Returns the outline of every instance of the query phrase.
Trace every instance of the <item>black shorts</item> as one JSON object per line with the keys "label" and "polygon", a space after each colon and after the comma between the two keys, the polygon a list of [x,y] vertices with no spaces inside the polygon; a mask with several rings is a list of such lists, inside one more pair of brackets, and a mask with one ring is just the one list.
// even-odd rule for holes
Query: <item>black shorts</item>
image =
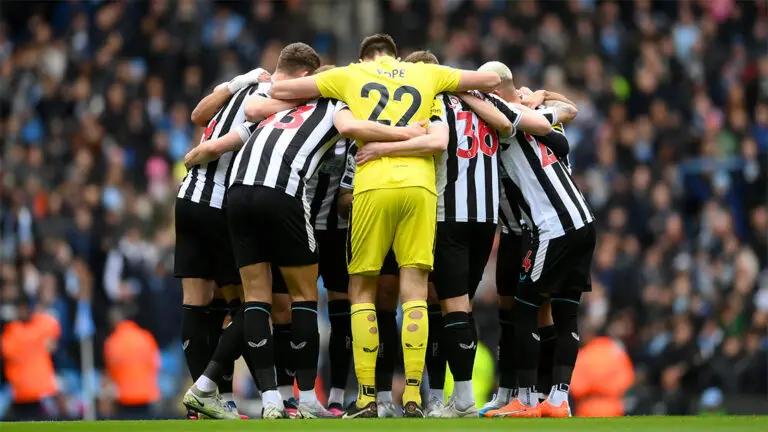
{"label": "black shorts", "polygon": [[556,294],[568,292],[591,292],[591,270],[593,255],[596,243],[596,231],[593,223],[580,229],[571,231],[560,237],[550,240],[538,241],[526,230],[523,235],[523,251],[519,277],[518,292],[528,294]]}
{"label": "black shorts", "polygon": [[195,203],[191,201],[177,198],[175,205],[175,226],[176,240],[174,270],[175,278],[196,278],[216,281],[217,286],[236,285],[241,283],[239,272],[235,260],[229,235],[227,215],[225,210],[212,207],[206,204]]}
{"label": "black shorts", "polygon": [[391,248],[386,256],[381,269],[380,275],[384,275],[399,276],[399,266],[395,256],[394,252]]}
{"label": "black shorts", "polygon": [[318,244],[319,260],[319,275],[322,277],[325,288],[330,291],[341,293],[347,293],[348,289],[349,279],[346,260],[346,245],[348,233],[347,229],[332,229],[330,230],[315,230],[315,236]]}
{"label": "black shorts", "polygon": [[496,230],[496,223],[460,222],[438,222],[435,241],[434,268],[432,276],[439,300],[444,300],[468,295],[473,298],[482,277],[492,249]]}
{"label": "black shorts", "polygon": [[521,254],[522,236],[519,234],[501,232],[497,254],[496,269],[496,276],[497,294],[500,296],[515,296],[517,292],[518,281],[522,257]]}
{"label": "black shorts", "polygon": [[305,266],[318,263],[314,233],[309,221],[309,211],[301,200],[274,189],[262,186],[249,186],[236,184],[227,191],[227,212],[234,253],[238,268],[258,263],[266,262],[273,263],[281,267]]}

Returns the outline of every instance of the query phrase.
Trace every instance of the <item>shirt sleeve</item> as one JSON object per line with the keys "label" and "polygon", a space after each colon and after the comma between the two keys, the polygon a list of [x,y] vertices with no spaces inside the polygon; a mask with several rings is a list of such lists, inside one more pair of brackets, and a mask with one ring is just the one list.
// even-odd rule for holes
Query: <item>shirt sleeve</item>
{"label": "shirt sleeve", "polygon": [[445,95],[440,94],[435,97],[432,105],[430,115],[430,125],[434,125],[443,124],[447,123],[447,113],[445,107]]}
{"label": "shirt sleeve", "polygon": [[348,105],[344,102],[340,100],[335,100],[333,101],[334,105],[334,109],[333,113],[334,115],[340,111],[348,108]]}
{"label": "shirt sleeve", "polygon": [[432,80],[435,85],[435,93],[452,92],[457,89],[461,75],[461,71],[450,67],[437,65],[425,64],[427,74],[432,77]]}
{"label": "shirt sleeve", "polygon": [[344,189],[353,189],[354,185],[354,178],[356,170],[356,160],[357,146],[355,142],[351,141],[347,149],[346,160],[345,165],[345,169],[340,181],[340,187]]}
{"label": "shirt sleeve", "polygon": [[322,97],[343,100],[349,79],[350,67],[337,67],[319,74],[315,76],[315,80]]}
{"label": "shirt sleeve", "polygon": [[554,126],[559,123],[558,122],[557,112],[556,112],[555,108],[549,107],[545,107],[541,108],[538,108],[537,111],[541,114],[549,121],[552,126]]}
{"label": "shirt sleeve", "polygon": [[255,132],[258,127],[259,123],[249,122],[251,121],[246,121],[236,128],[236,133],[237,132],[241,140],[241,142],[245,143],[247,141],[251,134]]}
{"label": "shirt sleeve", "polygon": [[512,136],[516,133],[518,126],[522,118],[522,112],[517,108],[513,105],[503,100],[497,96],[490,94],[486,96],[487,100],[491,102],[500,112],[506,116],[508,120],[512,123],[513,127]]}

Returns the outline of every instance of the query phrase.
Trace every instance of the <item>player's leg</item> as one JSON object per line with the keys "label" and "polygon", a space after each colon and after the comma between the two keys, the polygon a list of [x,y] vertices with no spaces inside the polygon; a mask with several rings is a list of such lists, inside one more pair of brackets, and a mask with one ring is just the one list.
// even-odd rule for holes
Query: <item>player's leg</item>
{"label": "player's leg", "polygon": [[175,209],[176,250],[174,268],[174,276],[181,279],[183,292],[181,329],[184,352],[188,369],[193,380],[197,379],[203,372],[213,352],[208,343],[208,321],[209,307],[214,297],[213,267],[208,255],[205,239],[201,232],[201,224],[205,222],[203,212],[208,209],[186,200],[177,199]]}
{"label": "player's leg", "polygon": [[516,378],[516,373],[513,362],[514,348],[514,334],[513,311],[514,299],[517,289],[521,259],[521,235],[507,232],[504,228],[500,234],[495,273],[496,277],[497,293],[499,297],[499,307],[498,314],[501,332],[497,352],[497,368],[499,372],[499,387],[492,400],[487,403],[480,411],[480,415],[502,408],[512,400],[517,387]]}
{"label": "player's leg", "polygon": [[545,302],[539,310],[538,321],[540,339],[540,354],[539,359],[537,385],[539,392],[539,398],[542,402],[546,397],[550,388],[552,387],[553,365],[554,353],[556,345],[556,332],[553,320],[551,306],[551,302]]}
{"label": "player's leg", "polygon": [[349,279],[346,266],[346,254],[347,230],[333,230],[316,231],[320,251],[319,260],[319,271],[328,294],[328,314],[331,328],[330,332],[329,349],[331,389],[328,399],[328,410],[336,415],[343,415],[344,394],[347,383],[352,355],[352,339],[350,317],[350,306],[348,294]]}
{"label": "player's leg", "polygon": [[290,197],[277,191],[273,191],[281,195],[274,203],[282,214],[280,220],[276,222],[283,236],[275,251],[275,262],[279,266],[292,300],[291,307],[291,355],[299,391],[299,404],[296,417],[308,418],[333,417],[318,400],[315,390],[319,353],[319,337],[317,312],[318,294],[317,284],[318,274],[318,263],[317,247],[314,236],[314,230],[310,222],[309,206],[303,200]]}
{"label": "player's leg", "polygon": [[400,218],[395,235],[393,246],[396,258],[401,267],[400,285],[403,310],[403,321],[402,340],[406,385],[403,398],[405,417],[423,417],[423,409],[421,404],[420,387],[423,372],[428,339],[428,312],[427,308],[428,276],[434,261],[433,253],[436,221],[436,209],[437,197],[425,189],[417,187],[399,189],[401,199]]}
{"label": "player's leg", "polygon": [[[429,413],[440,411],[444,406],[444,388],[447,365],[447,362],[441,344],[443,325],[442,311],[434,283],[429,283],[428,292],[428,317],[429,321],[428,328],[429,332],[428,337],[428,343],[425,361],[425,366],[427,370],[427,375],[429,379],[429,393],[427,402],[425,408],[425,415],[429,416]],[[433,278],[434,272],[430,277]]]}
{"label": "player's leg", "polygon": [[569,255],[564,261],[570,268],[569,276],[563,283],[560,291],[553,293],[551,297],[552,315],[557,334],[553,360],[552,386],[546,400],[542,405],[542,415],[548,417],[570,417],[570,409],[568,403],[568,393],[571,379],[578,352],[580,340],[578,326],[578,314],[580,300],[582,293],[591,291],[591,278],[590,274],[597,233],[591,225],[577,231],[573,236],[576,240],[569,251]]}
{"label": "player's leg", "polygon": [[538,312],[552,291],[557,290],[569,273],[569,264],[565,259],[568,255],[568,245],[570,241],[566,236],[549,240],[538,240],[532,237],[530,233],[525,233],[523,243],[528,249],[523,258],[515,301],[513,319],[515,328],[513,364],[516,370],[517,382],[517,396],[508,404],[499,410],[486,412],[485,416],[522,417],[541,417],[541,407],[538,402],[537,380],[540,351],[540,336],[538,332]]}
{"label": "player's leg", "polygon": [[457,403],[466,409],[474,406],[471,384],[472,367],[476,346],[469,316],[470,307],[468,285],[469,287],[469,228],[467,223],[438,222],[435,240],[435,267],[432,277],[441,307],[443,327],[439,331],[440,348],[450,368],[454,381],[454,389],[450,401],[445,405],[430,397],[425,414],[430,417],[453,417],[452,413],[456,407],[446,408]]}
{"label": "player's leg", "polygon": [[[227,407],[239,414],[233,391],[233,384],[235,360],[241,356],[243,351],[242,334],[238,340],[234,337],[224,338],[227,329],[232,326],[232,321],[237,310],[242,303],[242,287],[238,283],[229,285],[222,281],[216,284],[220,287],[216,291],[210,314],[210,329],[211,345],[215,345],[215,350],[211,360],[215,359],[217,351],[231,351],[231,361],[222,362],[223,373],[220,378],[216,380],[219,392]],[[231,346],[223,346],[230,342]]]}
{"label": "player's leg", "polygon": [[210,280],[194,278],[183,278],[182,283],[183,296],[182,317],[182,333],[183,347],[190,374],[195,381],[203,372],[212,352],[208,339],[210,327],[209,308],[213,300],[214,290],[214,282]]}
{"label": "player's leg", "polygon": [[[475,404],[472,377],[476,347],[478,342],[475,324],[471,314],[471,301],[482,278],[493,244],[497,225],[490,223],[444,223],[438,224],[437,243],[435,262],[435,281],[444,287],[438,290],[444,314],[444,339],[449,364],[454,377],[454,391],[450,401],[442,413],[442,417],[475,417],[479,414]],[[438,265],[443,268],[438,272]]]}
{"label": "player's leg", "polygon": [[298,402],[294,395],[294,382],[295,370],[293,365],[290,345],[291,339],[291,298],[279,269],[273,264],[272,269],[273,282],[272,307],[272,329],[274,344],[274,359],[278,389],[289,417],[296,418]]}
{"label": "player's leg", "polygon": [[392,242],[396,219],[393,215],[397,207],[397,197],[391,189],[365,191],[356,195],[350,218],[350,241],[348,245],[348,271],[350,275],[349,296],[351,307],[351,319],[354,365],[359,387],[357,401],[345,412],[345,418],[366,417],[377,417],[375,378],[375,372],[379,346],[379,333],[375,305],[378,275]]}
{"label": "player's leg", "polygon": [[393,253],[390,251],[385,260],[378,283],[376,306],[380,342],[376,368],[377,405],[379,417],[388,418],[401,416],[400,410],[393,401],[392,390],[394,371],[400,357],[400,345],[397,321],[397,308],[399,300],[399,270]]}
{"label": "player's leg", "polygon": [[278,418],[285,417],[284,407],[277,386],[274,365],[274,346],[270,323],[272,296],[272,274],[269,262],[274,259],[274,250],[282,240],[283,232],[275,229],[275,220],[282,216],[273,190],[267,188],[236,185],[228,190],[228,216],[232,243],[244,290],[244,302],[243,306],[245,351],[252,363],[252,373],[257,387],[262,393],[263,407],[262,414],[263,418]]}
{"label": "player's leg", "polygon": [[228,221],[225,210],[221,210],[217,212],[219,217],[208,243],[215,246],[215,250],[208,253],[217,271],[215,281],[218,288],[215,293],[215,298],[210,315],[210,343],[215,349],[214,353],[219,350],[220,345],[229,344],[220,348],[229,360],[221,364],[224,371],[222,376],[217,382],[222,399],[233,412],[238,413],[237,407],[233,393],[233,377],[235,365],[235,360],[241,356],[244,349],[242,333],[239,334],[239,339],[233,335],[228,335],[228,340],[223,340],[223,330],[230,325],[240,305],[244,296],[239,273],[235,259],[229,234]]}

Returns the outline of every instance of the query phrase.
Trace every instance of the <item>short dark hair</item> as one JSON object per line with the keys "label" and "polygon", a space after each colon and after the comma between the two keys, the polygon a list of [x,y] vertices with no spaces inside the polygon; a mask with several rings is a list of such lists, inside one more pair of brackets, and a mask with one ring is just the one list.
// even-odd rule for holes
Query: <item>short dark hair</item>
{"label": "short dark hair", "polygon": [[415,63],[422,62],[428,64],[434,64],[438,65],[440,64],[437,58],[434,54],[427,50],[423,50],[419,51],[416,51],[408,55],[403,61],[410,63]]}
{"label": "short dark hair", "polygon": [[397,47],[392,37],[387,34],[375,34],[364,38],[360,45],[359,58],[362,59],[373,58],[377,53],[382,54],[389,55],[393,57],[397,57]]}
{"label": "short dark hair", "polygon": [[304,43],[299,42],[288,45],[282,49],[278,60],[276,69],[281,72],[292,75],[305,71],[309,74],[315,71],[320,65],[320,58],[316,51],[310,46]]}
{"label": "short dark hair", "polygon": [[329,65],[324,65],[316,69],[313,73],[314,74],[319,74],[326,71],[333,69],[337,66],[331,64]]}

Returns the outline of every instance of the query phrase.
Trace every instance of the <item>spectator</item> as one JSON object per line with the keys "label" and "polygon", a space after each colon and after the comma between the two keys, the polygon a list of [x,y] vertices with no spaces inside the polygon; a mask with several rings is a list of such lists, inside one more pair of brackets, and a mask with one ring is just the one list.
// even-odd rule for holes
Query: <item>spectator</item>
{"label": "spectator", "polygon": [[22,296],[18,299],[16,307],[18,315],[17,319],[8,323],[2,333],[2,354],[5,372],[13,394],[12,419],[19,421],[51,420],[57,417],[56,409],[53,399],[57,393],[57,388],[52,357],[62,330],[57,321],[46,313],[34,312],[27,299]]}
{"label": "spectator", "polygon": [[148,419],[152,417],[152,404],[158,401],[160,397],[160,391],[158,385],[158,373],[160,366],[160,353],[156,342],[151,333],[140,328],[135,322],[125,319],[122,312],[115,308],[112,312],[113,331],[104,344],[105,354],[105,361],[107,374],[116,391],[117,415],[118,419]]}

